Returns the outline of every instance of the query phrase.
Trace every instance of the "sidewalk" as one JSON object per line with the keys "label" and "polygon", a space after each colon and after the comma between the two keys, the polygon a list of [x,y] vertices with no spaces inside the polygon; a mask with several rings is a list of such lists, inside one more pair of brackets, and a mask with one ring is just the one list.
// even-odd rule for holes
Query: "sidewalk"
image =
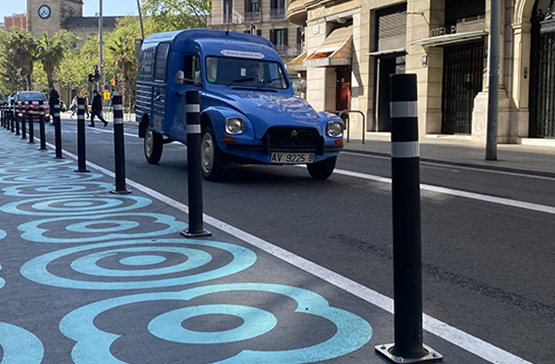
{"label": "sidewalk", "polygon": [[[485,160],[486,149],[485,145],[473,143],[468,138],[460,136],[428,136],[419,140],[420,146],[420,157],[422,161],[435,161],[459,165],[469,165],[478,167],[529,173],[551,176],[555,177],[555,144],[550,143],[551,140],[545,140],[546,145],[498,144],[497,149],[498,161]],[[390,133],[366,133],[364,145],[360,139],[350,138],[350,142],[345,142],[344,151],[369,153],[390,156]]]}
{"label": "sidewalk", "polygon": [[[55,159],[53,150],[44,151],[4,129],[0,129],[0,184],[2,200],[0,204],[0,304],[0,343],[5,363],[45,364],[86,363],[192,363],[277,364],[325,362],[383,364],[384,360],[375,351],[374,346],[393,342],[392,300],[254,236],[206,215],[204,227],[214,235],[206,238],[186,239],[178,233],[187,228],[187,207],[135,182],[128,183],[131,195],[112,194],[114,182],[110,172],[89,164],[90,173],[76,173],[76,161],[66,154],[63,160]],[[425,317],[424,342],[445,356],[445,363],[529,363],[524,360],[429,317]],[[476,354],[476,346],[484,349]]]}

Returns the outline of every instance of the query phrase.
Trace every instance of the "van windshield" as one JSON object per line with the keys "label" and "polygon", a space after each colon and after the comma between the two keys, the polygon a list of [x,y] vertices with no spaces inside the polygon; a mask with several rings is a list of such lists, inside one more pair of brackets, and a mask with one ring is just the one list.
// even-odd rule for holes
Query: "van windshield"
{"label": "van windshield", "polygon": [[245,86],[262,88],[285,89],[289,88],[289,83],[280,63],[272,61],[266,61],[251,59],[223,57],[206,57],[206,78],[208,83],[230,86]]}

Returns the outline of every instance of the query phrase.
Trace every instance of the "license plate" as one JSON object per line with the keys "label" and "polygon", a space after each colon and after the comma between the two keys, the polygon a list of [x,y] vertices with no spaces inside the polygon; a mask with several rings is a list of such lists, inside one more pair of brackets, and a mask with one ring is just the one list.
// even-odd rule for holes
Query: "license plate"
{"label": "license plate", "polygon": [[270,163],[281,164],[298,164],[313,163],[314,159],[314,153],[272,153]]}

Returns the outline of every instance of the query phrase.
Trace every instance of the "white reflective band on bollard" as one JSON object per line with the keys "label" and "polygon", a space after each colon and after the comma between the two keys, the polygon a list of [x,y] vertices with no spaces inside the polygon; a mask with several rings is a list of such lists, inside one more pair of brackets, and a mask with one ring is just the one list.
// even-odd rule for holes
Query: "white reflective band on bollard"
{"label": "white reflective band on bollard", "polygon": [[419,157],[419,143],[414,141],[412,142],[392,142],[391,145],[392,146],[391,153],[391,158],[410,158]]}
{"label": "white reflective band on bollard", "polygon": [[123,110],[123,106],[120,104],[117,104],[113,105],[113,110],[116,111],[121,111]]}
{"label": "white reflective band on bollard", "polygon": [[123,124],[123,118],[114,118],[114,124],[116,125]]}
{"label": "white reflective band on bollard", "polygon": [[186,128],[187,134],[200,134],[201,132],[201,125],[199,124],[195,124],[191,125],[186,125]]}
{"label": "white reflective band on bollard", "polygon": [[59,117],[60,116],[59,112],[56,112],[52,115],[55,117]]}
{"label": "white reflective band on bollard", "polygon": [[196,113],[200,112],[200,105],[198,104],[187,104],[185,107],[186,114],[187,113]]}
{"label": "white reflective band on bollard", "polygon": [[390,102],[390,114],[391,118],[407,118],[412,117],[416,118],[418,115],[417,101],[399,101],[395,102]]}
{"label": "white reflective band on bollard", "polygon": [[85,105],[78,105],[78,109],[84,110],[85,109]]}

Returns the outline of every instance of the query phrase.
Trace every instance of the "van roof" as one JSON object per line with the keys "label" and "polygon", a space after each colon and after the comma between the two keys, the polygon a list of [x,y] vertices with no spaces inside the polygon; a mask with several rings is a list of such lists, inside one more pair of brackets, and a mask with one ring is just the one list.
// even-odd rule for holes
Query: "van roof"
{"label": "van roof", "polygon": [[200,40],[228,40],[255,43],[273,48],[273,44],[268,40],[262,37],[245,33],[241,33],[237,32],[211,29],[188,29],[186,30],[182,30],[152,34],[146,37],[143,44],[151,46],[161,42],[186,43],[182,45],[185,46],[190,42],[194,42]]}

